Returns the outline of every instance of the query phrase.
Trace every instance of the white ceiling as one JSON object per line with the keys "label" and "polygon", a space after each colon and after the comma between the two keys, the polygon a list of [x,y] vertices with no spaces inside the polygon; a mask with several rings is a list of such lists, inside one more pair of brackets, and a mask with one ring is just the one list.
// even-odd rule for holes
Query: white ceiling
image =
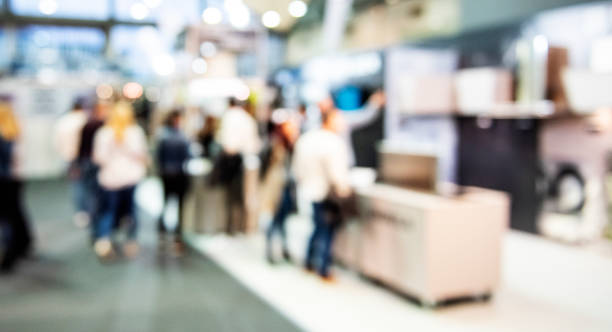
{"label": "white ceiling", "polygon": [[[274,10],[279,13],[281,18],[281,22],[279,26],[272,30],[281,31],[287,31],[295,23],[296,19],[289,14],[288,10],[288,6],[291,0],[244,0],[244,3],[251,8],[260,15],[264,13],[269,10]],[[308,4],[309,0],[302,0]]]}

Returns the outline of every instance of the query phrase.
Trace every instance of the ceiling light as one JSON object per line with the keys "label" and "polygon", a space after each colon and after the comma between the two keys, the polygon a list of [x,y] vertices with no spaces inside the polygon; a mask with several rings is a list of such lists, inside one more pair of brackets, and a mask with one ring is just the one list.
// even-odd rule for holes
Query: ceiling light
{"label": "ceiling light", "polygon": [[156,73],[161,76],[168,76],[174,73],[175,69],[175,62],[173,58],[167,54],[163,54],[165,55],[160,55],[154,58],[152,64],[153,64],[153,68]]}
{"label": "ceiling light", "polygon": [[142,20],[146,18],[149,14],[149,9],[145,4],[138,2],[139,3],[134,3],[130,8],[130,14],[133,19],[138,20]]}
{"label": "ceiling light", "polygon": [[307,6],[306,3],[300,0],[294,0],[289,3],[288,10],[291,16],[295,17],[297,18],[302,17],[306,14],[307,10]]}
{"label": "ceiling light", "polygon": [[58,8],[58,5],[56,0],[41,0],[38,7],[40,12],[45,15],[51,15],[55,14]]}
{"label": "ceiling light", "polygon": [[243,4],[233,6],[229,7],[228,12],[229,14],[229,18],[231,25],[238,29],[243,29],[247,28],[250,24],[250,12],[248,8]]}
{"label": "ceiling light", "polygon": [[100,84],[96,89],[96,93],[99,99],[106,100],[106,99],[110,99],[113,95],[114,91],[113,87],[107,84]]}
{"label": "ceiling light", "polygon": [[210,25],[215,25],[221,23],[223,17],[221,12],[218,8],[210,7],[203,11],[202,18],[204,22]]}
{"label": "ceiling light", "polygon": [[272,11],[268,11],[263,14],[261,19],[264,26],[268,28],[275,28],[279,26],[281,19],[279,13],[275,11],[271,10]]}
{"label": "ceiling light", "polygon": [[202,58],[198,58],[192,61],[192,69],[194,73],[199,74],[204,74],[207,72],[208,66],[207,61]]}
{"label": "ceiling light", "polygon": [[143,93],[143,86],[138,83],[134,82],[130,82],[126,84],[125,84],[122,91],[124,96],[127,98],[132,99],[137,99],[141,97]]}

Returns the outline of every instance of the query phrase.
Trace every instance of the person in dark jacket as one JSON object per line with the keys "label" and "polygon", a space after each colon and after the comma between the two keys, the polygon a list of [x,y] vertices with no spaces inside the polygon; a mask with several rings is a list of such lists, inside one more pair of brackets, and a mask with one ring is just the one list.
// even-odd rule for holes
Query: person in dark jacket
{"label": "person in dark jacket", "polygon": [[22,186],[21,181],[17,177],[14,170],[15,166],[15,145],[19,136],[19,126],[10,106],[8,103],[0,102],[0,225],[3,243],[4,247],[3,254],[0,258],[0,272],[9,272],[14,268],[19,259],[28,255],[31,250],[32,244],[32,237],[28,221],[23,209],[22,194],[21,190]]}
{"label": "person in dark jacket", "polygon": [[108,106],[103,104],[97,104],[92,115],[88,120],[81,131],[79,148],[78,150],[77,161],[81,174],[79,179],[84,197],[86,212],[91,222],[90,225],[92,242],[95,238],[96,220],[97,219],[100,205],[101,190],[97,180],[99,167],[93,162],[93,148],[95,135],[99,129],[103,127],[107,116],[107,110]]}
{"label": "person in dark jacket", "polygon": [[[189,142],[185,136],[180,130],[180,125],[182,118],[181,110],[172,110],[167,117],[164,126],[158,139],[156,160],[163,185],[164,197],[164,207],[163,212],[167,209],[170,198],[174,196],[178,202],[178,224],[174,231],[174,239],[178,250],[182,250],[182,210],[183,200],[188,188],[188,177],[184,170],[184,164],[190,158],[189,147]],[[158,224],[158,230],[162,238],[167,232],[164,217],[165,213],[162,212]]]}

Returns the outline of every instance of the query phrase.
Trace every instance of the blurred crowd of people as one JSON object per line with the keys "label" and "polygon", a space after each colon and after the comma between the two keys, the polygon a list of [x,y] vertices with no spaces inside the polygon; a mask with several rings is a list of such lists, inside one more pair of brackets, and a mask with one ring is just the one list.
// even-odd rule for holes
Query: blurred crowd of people
{"label": "blurred crowd of people", "polygon": [[[184,132],[184,115],[180,107],[163,113],[164,121],[150,138],[135,118],[133,106],[128,100],[100,101],[90,108],[84,99],[77,99],[71,110],[57,119],[53,140],[58,152],[67,165],[67,176],[71,183],[74,208],[74,222],[79,228],[88,228],[93,250],[103,262],[121,256],[132,258],[139,253],[138,235],[139,217],[135,203],[136,188],[147,176],[151,168],[155,170],[163,187],[164,207],[157,223],[160,244],[166,244],[171,235],[173,251],[180,254],[184,250],[182,207],[191,183],[186,167],[187,162],[194,157],[208,158],[214,164],[207,180],[210,185],[225,189],[226,232],[231,235],[246,231],[244,168],[249,159],[256,158],[260,163],[260,179],[263,183],[273,170],[282,174],[276,184],[278,194],[273,200],[274,209],[266,234],[266,258],[271,264],[278,263],[273,244],[280,235],[283,261],[292,261],[286,230],[286,219],[297,210],[297,199],[310,202],[314,228],[306,250],[304,267],[326,279],[331,279],[330,266],[334,233],[343,218],[341,202],[350,196],[349,170],[354,159],[349,141],[351,130],[370,123],[385,103],[384,95],[379,91],[372,95],[363,110],[348,113],[339,111],[330,96],[318,103],[320,125],[314,127],[304,104],[297,109],[279,108],[269,111],[268,123],[257,122],[252,107],[234,98],[228,99],[228,107],[221,117],[206,116],[200,131],[191,137]],[[0,200],[4,205],[0,210],[4,248],[2,268],[8,270],[32,249],[32,236],[20,197],[21,183],[15,173],[17,159],[14,146],[19,137],[19,124],[8,102],[0,105]],[[178,221],[175,229],[169,229],[164,219],[165,212],[173,199],[178,207]]]}

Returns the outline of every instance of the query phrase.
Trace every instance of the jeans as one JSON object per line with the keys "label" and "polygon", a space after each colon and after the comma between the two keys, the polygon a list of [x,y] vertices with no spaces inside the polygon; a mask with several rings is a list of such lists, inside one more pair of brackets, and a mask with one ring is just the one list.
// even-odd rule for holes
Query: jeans
{"label": "jeans", "polygon": [[267,252],[269,257],[271,254],[271,244],[274,233],[278,231],[281,235],[283,250],[284,254],[288,252],[286,235],[285,222],[287,218],[291,212],[293,208],[293,201],[291,191],[291,185],[288,181],[284,187],[279,205],[279,206],[269,227],[266,234],[267,240]]}
{"label": "jeans", "polygon": [[79,206],[81,206],[86,213],[91,217],[95,216],[98,206],[98,197],[100,192],[100,188],[97,180],[98,168],[91,160],[83,160],[79,162],[80,174],[80,178],[78,179],[82,201]]}
{"label": "jeans", "polygon": [[80,177],[77,181],[76,188],[80,196],[79,201],[79,210],[87,213],[90,218],[90,229],[92,238],[95,238],[96,228],[95,224],[97,223],[100,217],[101,193],[101,189],[98,183],[97,177],[99,168],[90,160],[79,160]]}
{"label": "jeans", "polygon": [[75,212],[87,212],[86,188],[80,175],[79,178],[71,179],[71,182],[73,201]]}
{"label": "jeans", "polygon": [[326,202],[315,202],[312,204],[313,210],[313,219],[315,227],[310,239],[307,250],[307,255],[305,265],[307,269],[313,269],[318,260],[318,272],[321,276],[325,277],[329,276],[329,267],[332,261],[332,251],[333,239],[335,234],[337,223],[326,220],[324,207],[325,207]]}
{"label": "jeans", "polygon": [[127,234],[129,240],[134,240],[136,237],[138,223],[136,216],[136,210],[134,202],[134,198],[135,186],[129,186],[116,190],[112,190],[102,189],[102,203],[99,220],[96,223],[96,237],[98,238],[109,237],[119,220],[123,215],[123,211],[130,221]]}

